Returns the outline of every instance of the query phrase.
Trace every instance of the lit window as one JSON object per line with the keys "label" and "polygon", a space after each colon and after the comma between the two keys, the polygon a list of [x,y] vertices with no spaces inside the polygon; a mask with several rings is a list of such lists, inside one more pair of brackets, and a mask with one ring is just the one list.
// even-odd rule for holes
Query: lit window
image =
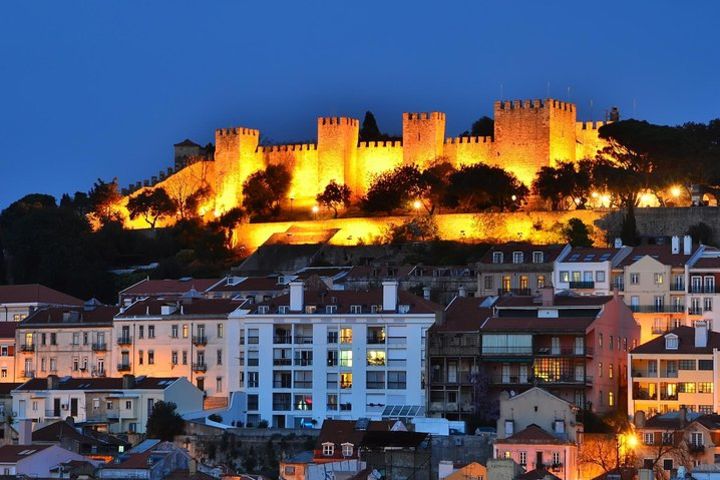
{"label": "lit window", "polygon": [[350,350],[341,350],[340,353],[340,366],[343,367],[352,367],[352,351]]}
{"label": "lit window", "polygon": [[341,373],[340,376],[340,388],[343,389],[350,389],[352,386],[352,373]]}
{"label": "lit window", "polygon": [[341,343],[345,344],[349,344],[352,343],[352,329],[350,328],[342,328],[340,331],[340,339]]}
{"label": "lit window", "polygon": [[369,350],[367,353],[367,366],[386,366],[386,352],[381,350]]}
{"label": "lit window", "polygon": [[615,404],[614,399],[614,394],[613,392],[609,392],[608,395],[608,405],[612,407]]}

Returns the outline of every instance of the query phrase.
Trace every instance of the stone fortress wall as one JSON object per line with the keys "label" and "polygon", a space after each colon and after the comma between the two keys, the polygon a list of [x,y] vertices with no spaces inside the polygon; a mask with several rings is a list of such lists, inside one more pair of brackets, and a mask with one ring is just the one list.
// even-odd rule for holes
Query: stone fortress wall
{"label": "stone fortress wall", "polygon": [[[573,161],[593,157],[605,144],[598,138],[598,129],[604,122],[576,122],[576,105],[552,99],[535,100],[495,101],[494,108],[494,137],[466,137],[446,138],[446,116],[442,112],[403,113],[402,141],[358,142],[360,121],[345,117],[322,117],[317,120],[317,143],[297,145],[259,146],[259,130],[241,127],[216,129],[214,168],[207,171],[213,174],[207,179],[214,192],[213,209],[217,215],[241,204],[242,186],[249,175],[272,164],[285,164],[292,173],[292,184],[288,197],[299,207],[313,205],[317,196],[331,180],[348,185],[357,199],[365,194],[374,176],[402,165],[415,164],[422,168],[440,156],[457,167],[477,163],[499,166],[513,173],[529,187],[540,167],[553,165],[558,161]],[[181,171],[168,176],[164,183],[171,182]]]}

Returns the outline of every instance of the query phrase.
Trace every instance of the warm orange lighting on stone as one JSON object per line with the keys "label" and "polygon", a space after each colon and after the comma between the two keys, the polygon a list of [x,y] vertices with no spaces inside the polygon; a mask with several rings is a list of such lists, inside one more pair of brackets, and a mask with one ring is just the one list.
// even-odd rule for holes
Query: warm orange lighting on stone
{"label": "warm orange lighting on stone", "polygon": [[673,186],[670,188],[670,192],[673,197],[678,198],[681,194],[682,192],[680,187],[678,186]]}
{"label": "warm orange lighting on stone", "polygon": [[419,210],[422,206],[422,204],[420,200],[415,200],[413,203],[413,207],[415,210]]}

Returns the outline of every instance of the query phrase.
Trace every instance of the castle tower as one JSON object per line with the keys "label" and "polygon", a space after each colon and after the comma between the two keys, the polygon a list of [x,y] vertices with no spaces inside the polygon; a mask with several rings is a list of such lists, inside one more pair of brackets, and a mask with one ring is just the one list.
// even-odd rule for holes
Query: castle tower
{"label": "castle tower", "polygon": [[445,114],[440,112],[431,112],[427,113],[403,113],[403,165],[416,164],[422,168],[426,166],[438,156],[442,156],[445,137]]}
{"label": "castle tower", "polygon": [[495,102],[494,114],[495,124],[494,131],[496,157],[493,162],[516,175],[527,186],[531,185],[537,171],[544,166],[553,166],[558,161],[576,161],[576,134],[575,130],[576,110],[574,104],[551,99],[544,100],[522,100]]}
{"label": "castle tower", "polygon": [[224,212],[241,204],[242,186],[248,176],[258,170],[263,168],[262,162],[256,153],[259,141],[259,130],[237,127],[238,128],[217,129],[215,133],[216,148],[215,153],[215,185],[216,211]]}
{"label": "castle tower", "polygon": [[359,120],[345,117],[319,117],[318,122],[317,146],[318,168],[318,183],[317,187],[321,192],[331,180],[348,185],[353,193],[358,191],[359,174],[357,170],[357,150],[359,134]]}

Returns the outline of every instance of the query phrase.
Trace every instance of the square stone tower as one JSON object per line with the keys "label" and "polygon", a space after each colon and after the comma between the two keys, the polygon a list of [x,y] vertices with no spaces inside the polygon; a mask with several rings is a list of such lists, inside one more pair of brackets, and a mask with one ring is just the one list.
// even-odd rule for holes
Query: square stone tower
{"label": "square stone tower", "polygon": [[536,172],[543,166],[553,166],[558,161],[576,161],[576,110],[573,104],[552,99],[536,100],[495,101],[494,113],[495,153],[496,157],[493,162],[511,172],[529,187],[532,183]]}
{"label": "square stone tower", "polygon": [[421,113],[403,113],[403,165],[415,164],[423,169],[436,158],[443,155],[446,119],[444,113],[438,112],[425,112]]}
{"label": "square stone tower", "polygon": [[249,175],[265,167],[256,153],[259,141],[259,130],[240,127],[234,128],[217,129],[215,133],[216,148],[215,153],[215,188],[216,210],[221,213],[241,204],[241,200],[243,184]]}
{"label": "square stone tower", "polygon": [[340,184],[347,184],[353,193],[358,192],[357,152],[359,133],[359,120],[345,117],[319,117],[318,122],[317,150],[318,164],[318,190],[323,191],[326,185],[333,179]]}

